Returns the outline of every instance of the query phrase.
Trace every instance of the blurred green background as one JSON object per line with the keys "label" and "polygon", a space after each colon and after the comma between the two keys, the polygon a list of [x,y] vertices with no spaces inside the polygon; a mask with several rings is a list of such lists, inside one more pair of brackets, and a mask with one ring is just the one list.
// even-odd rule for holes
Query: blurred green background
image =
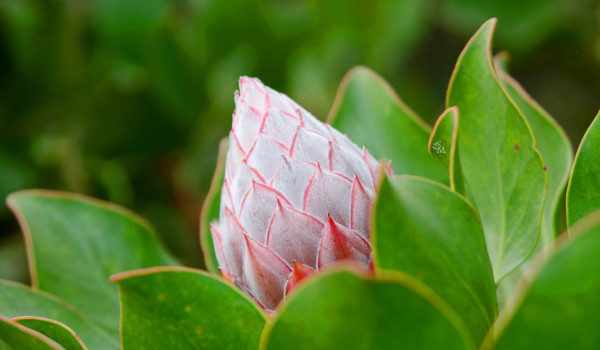
{"label": "blurred green background", "polygon": [[[508,50],[512,56],[511,72],[566,130],[575,146],[600,107],[600,2],[589,0],[451,0],[300,1],[296,0],[1,0],[0,11],[0,198],[22,188],[44,188],[80,192],[129,207],[152,222],[169,248],[187,265],[203,266],[198,241],[198,215],[212,175],[219,139],[228,133],[238,75],[258,76],[264,83],[287,94],[323,120],[334,99],[337,86],[348,69],[359,64],[371,67],[389,81],[408,105],[430,123],[442,112],[447,84],[456,61],[467,40],[488,17],[499,17],[494,51]],[[0,277],[27,282],[26,259],[21,235],[15,219],[3,203],[0,207]]]}

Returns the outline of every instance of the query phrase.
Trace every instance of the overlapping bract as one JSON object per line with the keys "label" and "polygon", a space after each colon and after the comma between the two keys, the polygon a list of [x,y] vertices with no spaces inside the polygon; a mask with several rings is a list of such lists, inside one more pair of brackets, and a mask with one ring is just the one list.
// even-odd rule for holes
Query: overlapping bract
{"label": "overlapping bract", "polygon": [[236,109],[234,113],[221,200],[219,223],[212,223],[211,229],[217,257],[222,275],[252,296],[263,308],[272,310],[279,302],[302,278],[338,260],[352,259],[367,267],[371,257],[369,214],[377,184],[380,165],[365,148],[361,150],[345,136],[330,126],[321,122],[286,96],[265,86],[257,79],[241,77],[240,90],[235,95]]}

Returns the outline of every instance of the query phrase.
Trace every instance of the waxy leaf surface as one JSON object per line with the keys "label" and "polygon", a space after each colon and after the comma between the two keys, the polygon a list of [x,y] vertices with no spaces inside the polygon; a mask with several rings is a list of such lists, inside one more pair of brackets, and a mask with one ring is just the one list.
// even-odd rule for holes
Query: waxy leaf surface
{"label": "waxy leaf surface", "polygon": [[75,333],[67,326],[59,322],[50,319],[35,317],[22,317],[12,320],[51,339],[61,346],[66,350],[85,350],[85,347]]}
{"label": "waxy leaf surface", "polygon": [[546,175],[540,154],[536,149],[531,131],[525,119],[510,99],[497,78],[491,59],[490,49],[495,19],[484,24],[469,42],[461,54],[451,80],[447,98],[447,107],[457,106],[460,114],[460,126],[458,136],[458,153],[469,196],[481,217],[496,282],[523,263],[533,251],[538,241],[546,184]]}
{"label": "waxy leaf surface", "polygon": [[[562,129],[553,119],[524,89],[514,78],[508,75],[506,67],[508,58],[506,53],[498,53],[494,59],[495,66],[499,78],[508,93],[527,120],[535,137],[536,145],[543,159],[548,178],[547,192],[544,204],[540,237],[535,253],[545,251],[542,249],[553,244],[555,239],[560,233],[565,203],[564,198],[566,185],[573,160],[573,151],[570,141]],[[500,306],[503,306],[505,301],[512,292],[521,275],[527,268],[529,264],[524,264],[501,281],[498,287],[498,298]]]}
{"label": "waxy leaf surface", "polygon": [[563,196],[573,160],[573,150],[570,142],[564,131],[556,122],[524,89],[515,79],[501,68],[505,65],[500,62],[505,59],[500,53],[495,59],[498,76],[509,95],[527,120],[535,137],[536,145],[543,159],[548,178],[548,190],[545,198],[539,247],[542,248],[552,243],[560,233],[560,221],[561,211],[564,205]]}
{"label": "waxy leaf surface", "polygon": [[349,71],[339,87],[336,99],[328,117],[327,122],[343,133],[347,133],[350,139],[358,145],[365,145],[374,157],[391,159],[395,173],[417,175],[429,178],[442,183],[448,183],[448,176],[441,165],[431,158],[427,150],[428,141],[431,128],[403,103],[390,86],[377,74],[365,67],[357,67]]}
{"label": "waxy leaf surface", "polygon": [[265,323],[265,316],[258,306],[234,286],[203,271],[184,268],[170,268],[166,267],[132,271],[113,276],[112,280],[118,283],[122,308],[121,323],[123,350],[134,349],[256,349]]}
{"label": "waxy leaf surface", "polygon": [[462,197],[454,193],[447,187],[423,178],[408,176],[398,176],[391,179],[385,178],[382,182],[374,212],[374,267],[402,271],[418,279],[433,290],[458,313],[468,327],[476,343],[480,343],[494,321],[496,314],[496,292],[492,270],[485,244],[485,240],[481,224],[471,205]]}
{"label": "waxy leaf surface", "polygon": [[449,174],[450,186],[452,190],[464,195],[466,194],[464,179],[461,170],[460,161],[458,157],[457,145],[459,125],[459,112],[456,107],[452,107],[444,111],[435,124],[429,140],[428,149],[432,157],[442,164]]}
{"label": "waxy leaf surface", "polygon": [[158,242],[153,230],[146,221],[121,207],[79,195],[48,191],[29,190],[15,193],[8,197],[8,203],[20,222],[25,237],[33,286],[57,296],[74,306],[95,323],[107,331],[114,337],[118,338],[119,305],[117,287],[109,281],[109,276],[123,271],[154,266],[175,264],[174,260]]}
{"label": "waxy leaf surface", "polygon": [[567,191],[567,223],[569,227],[576,223],[580,219],[600,208],[600,114],[598,114],[588,129],[581,142],[574,162]]}
{"label": "waxy leaf surface", "polygon": [[289,296],[286,304],[280,306],[275,317],[267,326],[261,342],[261,349],[290,349],[394,349],[399,347],[409,349],[472,349],[468,333],[454,312],[430,290],[409,276],[391,271],[379,280],[362,278],[349,271],[344,270],[321,274],[309,281]]}
{"label": "waxy leaf surface", "polygon": [[15,322],[0,316],[0,349],[29,350],[63,350],[63,347],[43,335]]}
{"label": "waxy leaf surface", "polygon": [[495,327],[498,334],[496,349],[597,349],[600,344],[600,297],[600,245],[600,212],[596,211],[571,228],[572,238],[569,242],[565,236],[562,243],[556,247],[551,257],[547,258],[542,255],[534,261],[532,268],[521,281],[514,296],[500,316]]}
{"label": "waxy leaf surface", "polygon": [[4,280],[0,280],[0,315],[11,318],[23,316],[37,316],[52,319],[61,322],[73,329],[87,346],[91,349],[98,349],[115,350],[120,348],[118,336],[111,336],[84,316],[72,306],[54,296],[42,291],[33,290],[27,286]]}

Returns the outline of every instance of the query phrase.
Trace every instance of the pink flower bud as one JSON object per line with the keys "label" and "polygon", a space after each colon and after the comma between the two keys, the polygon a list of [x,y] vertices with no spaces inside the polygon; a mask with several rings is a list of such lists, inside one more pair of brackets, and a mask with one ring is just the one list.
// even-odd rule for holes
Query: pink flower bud
{"label": "pink flower bud", "polygon": [[249,294],[265,309],[273,310],[287,292],[291,291],[303,278],[340,260],[353,260],[367,268],[371,258],[369,217],[377,185],[380,165],[363,146],[361,150],[352,141],[329,125],[322,123],[288,97],[265,86],[258,79],[240,77],[240,92],[235,94],[236,109],[234,113],[221,200],[219,223],[212,223],[211,228],[219,267],[224,277]]}

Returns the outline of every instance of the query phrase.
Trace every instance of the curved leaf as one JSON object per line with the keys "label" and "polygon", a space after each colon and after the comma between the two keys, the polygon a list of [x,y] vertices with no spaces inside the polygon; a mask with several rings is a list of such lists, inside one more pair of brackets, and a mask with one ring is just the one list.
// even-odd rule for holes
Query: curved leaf
{"label": "curved leaf", "polygon": [[219,144],[219,151],[215,170],[209,191],[204,200],[201,212],[200,227],[200,240],[207,270],[220,276],[220,272],[218,267],[218,263],[209,226],[211,222],[219,219],[221,192],[225,174],[225,161],[229,143],[227,138],[223,138]]}
{"label": "curved leaf", "polygon": [[450,186],[452,190],[464,195],[466,194],[464,179],[461,170],[460,161],[458,157],[457,147],[457,143],[459,127],[459,112],[457,107],[450,107],[438,118],[429,139],[428,148],[430,155],[444,166],[444,168],[448,171],[450,180]]}
{"label": "curved leaf", "polygon": [[443,168],[427,154],[427,145],[431,128],[402,102],[387,82],[370,69],[363,67],[355,67],[347,73],[339,87],[335,101],[326,121],[340,131],[347,133],[351,140],[359,145],[365,145],[376,158],[384,158],[392,160],[395,173],[408,174],[423,176],[442,183],[448,183],[448,177]]}
{"label": "curved leaf", "polygon": [[72,328],[91,349],[98,349],[115,350],[120,348],[119,338],[110,335],[82,315],[70,305],[54,296],[44,292],[33,290],[27,286],[10,281],[0,280],[0,315],[12,318],[26,315],[42,317],[52,319],[65,324]]}
{"label": "curved leaf", "polygon": [[526,121],[507,94],[495,74],[491,59],[490,49],[495,19],[484,24],[471,39],[460,56],[451,80],[447,97],[447,106],[457,106],[460,112],[460,130],[458,138],[458,150],[462,172],[468,187],[469,193],[482,221],[496,281],[500,279],[524,262],[533,251],[538,240],[546,185],[546,176],[540,155],[536,149],[531,131]]}
{"label": "curved leaf", "polygon": [[487,253],[483,231],[481,224],[471,205],[463,198],[452,192],[446,187],[426,179],[409,176],[399,176],[392,179],[384,178],[381,184],[373,215],[374,221],[373,239],[375,267],[402,271],[418,279],[433,290],[458,313],[468,327],[476,343],[479,344],[495,320],[496,312],[496,293],[493,274]]}
{"label": "curved leaf", "polygon": [[57,321],[45,318],[28,316],[26,317],[21,317],[13,319],[13,321],[48,337],[60,345],[66,350],[85,350],[86,348],[76,334],[67,326]]}
{"label": "curved leaf", "polygon": [[505,53],[501,53],[495,56],[495,64],[500,80],[508,93],[529,123],[536,141],[536,146],[543,159],[548,178],[548,187],[544,207],[540,240],[540,248],[551,244],[560,233],[560,225],[561,209],[564,204],[563,197],[573,160],[573,150],[570,142],[564,131],[548,113],[528,94],[520,84],[503,69],[506,65],[507,58]]}
{"label": "curved leaf", "polygon": [[[496,349],[597,349],[600,345],[600,297],[600,244],[600,210],[589,215],[572,227],[572,240],[563,240],[548,258],[541,254],[521,281],[517,291],[506,308],[501,314],[495,327],[497,338]],[[491,338],[488,345],[493,346]]]}
{"label": "curved leaf", "polygon": [[43,335],[17,323],[0,316],[0,346],[10,349],[20,350],[24,349],[31,350],[63,350],[62,347],[50,339]]}
{"label": "curved leaf", "polygon": [[408,349],[472,349],[470,338],[462,323],[453,311],[430,290],[409,276],[395,272],[380,271],[380,279],[362,278],[347,270],[334,271],[318,274],[314,279],[308,281],[292,293],[285,304],[281,304],[274,318],[267,324],[261,342],[261,349],[316,349],[392,349],[401,347]]}
{"label": "curved leaf", "polygon": [[[560,234],[563,215],[565,189],[573,159],[573,151],[570,141],[562,129],[553,119],[524,89],[518,82],[507,73],[508,53],[502,52],[494,57],[495,66],[500,80],[508,93],[527,120],[536,139],[536,145],[544,161],[548,179],[547,193],[545,199],[542,220],[540,239],[535,252],[550,251],[542,249],[553,244],[556,236]],[[520,268],[514,271],[501,281],[498,287],[498,303],[502,306],[514,289],[520,277],[526,270],[529,264],[523,264]]]}
{"label": "curved leaf", "polygon": [[121,326],[123,349],[147,349],[151,348],[172,349],[257,349],[261,332],[266,320],[262,311],[235,287],[216,277],[199,270],[165,267],[126,272],[112,277],[112,280],[118,283],[122,309]]}
{"label": "curved leaf", "polygon": [[174,264],[176,262],[157,241],[154,231],[147,222],[131,212],[115,205],[79,195],[50,191],[28,190],[14,193],[8,197],[7,202],[19,221],[25,237],[33,286],[56,295],[74,306],[90,319],[114,336],[118,338],[118,324],[119,310],[117,288],[107,279],[113,274],[128,270],[153,266]]}
{"label": "curved leaf", "polygon": [[600,112],[595,118],[586,132],[581,142],[574,161],[567,191],[567,223],[569,227],[588,214],[600,208]]}

